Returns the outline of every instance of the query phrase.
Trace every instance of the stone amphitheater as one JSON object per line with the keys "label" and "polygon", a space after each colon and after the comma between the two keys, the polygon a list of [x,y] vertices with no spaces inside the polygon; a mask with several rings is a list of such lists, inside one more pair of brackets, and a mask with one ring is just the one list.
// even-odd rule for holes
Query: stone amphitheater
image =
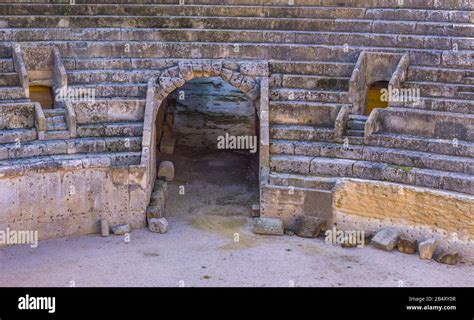
{"label": "stone amphitheater", "polygon": [[[0,6],[0,229],[38,230],[41,239],[98,232],[100,218],[112,224],[127,223],[133,228],[146,227],[150,201],[159,201],[159,215],[163,215],[165,184],[157,179],[157,168],[171,138],[165,121],[173,107],[172,94],[194,78],[219,77],[242,92],[256,109],[258,139],[260,216],[283,219],[286,229],[293,229],[298,216],[317,216],[341,229],[375,231],[385,227],[397,227],[408,236],[418,239],[435,236],[446,247],[460,252],[466,261],[474,261],[474,2],[470,0],[103,0],[90,4],[83,0],[20,1],[2,0]],[[368,92],[378,85],[388,93],[387,104],[370,105]],[[50,102],[36,98],[40,87],[49,87],[55,94]]]}

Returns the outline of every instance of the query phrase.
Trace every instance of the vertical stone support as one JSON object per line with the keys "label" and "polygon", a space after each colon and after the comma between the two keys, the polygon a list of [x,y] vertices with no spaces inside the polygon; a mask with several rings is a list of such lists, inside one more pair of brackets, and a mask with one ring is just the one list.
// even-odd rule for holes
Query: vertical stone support
{"label": "vertical stone support", "polygon": [[338,138],[342,138],[345,133],[347,122],[351,111],[350,107],[346,106],[342,106],[335,120],[335,136]]}
{"label": "vertical stone support", "polygon": [[68,127],[70,138],[73,138],[77,136],[77,125],[76,114],[73,105],[71,101],[66,101],[65,106],[65,116],[68,126]]}
{"label": "vertical stone support", "polygon": [[45,136],[46,126],[46,121],[44,113],[40,103],[36,102],[34,105],[35,122],[35,126],[37,130],[37,136],[39,140],[44,140]]}
{"label": "vertical stone support", "polygon": [[371,136],[379,130],[380,125],[379,120],[382,109],[374,109],[370,115],[366,123],[365,122],[364,133],[364,137],[365,143],[369,143],[369,140]]}
{"label": "vertical stone support", "polygon": [[366,99],[364,95],[366,86],[365,72],[366,68],[366,51],[360,53],[359,57],[352,73],[349,83],[349,98],[353,105],[353,112],[356,114],[360,114],[363,112]]}
{"label": "vertical stone support", "polygon": [[161,99],[157,99],[156,94],[156,78],[151,78],[148,82],[147,93],[145,105],[144,120],[142,146],[141,165],[145,167],[147,171],[146,176],[146,182],[147,188],[151,190],[156,174],[156,140],[155,142],[156,129],[154,125],[154,119],[155,119],[162,101]]}
{"label": "vertical stone support", "polygon": [[260,134],[260,151],[259,156],[260,166],[259,164],[260,172],[260,185],[268,184],[269,168],[269,146],[270,142],[269,123],[269,81],[268,77],[262,77],[260,81],[260,99],[258,100],[259,106]]}
{"label": "vertical stone support", "polygon": [[[51,50],[52,50],[53,60],[53,94],[56,94],[60,90],[65,93],[67,92],[67,74],[59,51],[57,47],[53,46]],[[57,107],[66,107],[58,105]],[[58,101],[54,104],[59,103]]]}
{"label": "vertical stone support", "polygon": [[29,88],[29,79],[28,74],[25,63],[23,57],[21,48],[19,44],[13,44],[12,47],[12,53],[15,70],[19,76],[20,82],[21,85],[25,93],[25,97],[28,98],[30,97]]}

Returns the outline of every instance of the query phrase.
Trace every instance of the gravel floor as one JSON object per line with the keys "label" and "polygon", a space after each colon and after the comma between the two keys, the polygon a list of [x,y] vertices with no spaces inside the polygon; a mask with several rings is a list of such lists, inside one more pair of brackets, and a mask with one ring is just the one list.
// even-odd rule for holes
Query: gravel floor
{"label": "gravel floor", "polygon": [[[324,238],[306,239],[293,236],[258,236],[251,233],[252,219],[247,216],[251,213],[251,205],[258,202],[258,183],[254,175],[255,160],[237,153],[179,155],[172,157],[178,172],[175,180],[170,186],[170,197],[167,203],[167,218],[171,224],[168,234],[152,233],[145,229],[131,231],[130,242],[125,242],[123,236],[112,236],[105,238],[94,235],[40,241],[38,248],[34,249],[27,246],[0,248],[0,286],[171,286],[325,286],[329,287],[348,286],[474,286],[474,266],[462,263],[456,266],[448,266],[420,259],[415,255],[381,251],[371,247],[347,249],[325,243]],[[185,186],[185,194],[179,194],[180,186]]]}
{"label": "gravel floor", "polygon": [[[96,235],[42,241],[36,250],[24,245],[0,249],[1,272],[0,277],[0,286],[170,286],[324,286],[332,287],[345,286],[474,286],[474,266],[462,263],[453,267],[419,259],[416,255],[408,255],[397,252],[386,252],[369,247],[345,249],[324,243],[323,238],[305,239],[292,236],[273,237],[253,235],[250,231],[251,218],[211,216],[203,216],[186,219],[180,217],[170,219],[171,227],[167,234],[154,234],[144,229],[132,231],[130,242],[126,243],[122,236],[101,237]],[[239,234],[239,242],[234,241],[235,232]]]}

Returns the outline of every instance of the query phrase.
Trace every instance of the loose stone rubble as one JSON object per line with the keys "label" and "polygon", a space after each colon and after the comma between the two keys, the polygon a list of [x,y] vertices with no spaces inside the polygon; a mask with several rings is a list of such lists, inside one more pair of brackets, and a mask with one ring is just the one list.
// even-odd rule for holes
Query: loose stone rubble
{"label": "loose stone rubble", "polygon": [[158,178],[163,178],[165,181],[170,182],[174,179],[175,174],[175,170],[174,165],[171,161],[162,161],[159,166],[158,173]]}
{"label": "loose stone rubble", "polygon": [[111,228],[114,235],[124,235],[131,232],[131,230],[130,225],[126,224],[121,224],[117,225],[111,227],[113,228]]}
{"label": "loose stone rubble", "polygon": [[168,230],[169,225],[168,221],[164,218],[152,218],[148,220],[148,226],[150,231],[163,234],[167,232]]}
{"label": "loose stone rubble", "polygon": [[108,237],[109,235],[109,225],[107,220],[105,219],[101,219],[100,222],[101,233],[102,237]]}
{"label": "loose stone rubble", "polygon": [[278,235],[280,236],[284,234],[284,229],[282,220],[278,219],[270,218],[256,218],[254,222],[253,231],[253,233],[263,235]]}
{"label": "loose stone rubble", "polygon": [[310,238],[314,238],[318,237],[323,228],[325,224],[324,220],[318,217],[310,216],[299,216],[296,222],[295,234],[300,237]]}
{"label": "loose stone rubble", "polygon": [[377,232],[373,238],[372,238],[371,242],[374,247],[388,251],[391,251],[396,247],[401,234],[402,233],[398,230],[394,228],[386,228]]}
{"label": "loose stone rubble", "polygon": [[434,260],[440,263],[451,265],[455,265],[460,261],[460,257],[458,253],[453,251],[449,251],[440,249],[434,253]]}
{"label": "loose stone rubble", "polygon": [[397,248],[398,246],[398,251],[409,254],[413,254],[416,253],[417,244],[417,240],[416,239],[412,239],[407,237],[401,236],[399,240],[398,241]]}
{"label": "loose stone rubble", "polygon": [[436,239],[432,238],[424,241],[420,242],[418,248],[419,254],[421,259],[424,259],[431,260],[437,248]]}

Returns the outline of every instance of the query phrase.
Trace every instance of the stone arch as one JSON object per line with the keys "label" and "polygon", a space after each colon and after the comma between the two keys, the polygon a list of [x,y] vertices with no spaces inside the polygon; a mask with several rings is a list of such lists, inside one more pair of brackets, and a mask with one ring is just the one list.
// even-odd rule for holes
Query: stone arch
{"label": "stone arch", "polygon": [[215,77],[219,76],[225,81],[242,91],[255,105],[260,126],[259,131],[260,138],[259,143],[259,175],[261,187],[268,182],[269,164],[269,129],[268,106],[268,78],[269,74],[267,61],[227,61],[220,59],[214,60],[185,60],[163,70],[158,77],[149,80],[146,100],[143,133],[141,166],[145,167],[146,181],[148,192],[150,194],[156,177],[156,166],[157,162],[156,155],[156,129],[155,122],[162,103],[166,97],[192,79],[200,77]]}
{"label": "stone arch", "polygon": [[157,98],[161,100],[165,99],[172,92],[194,78],[203,77],[220,77],[225,81],[244,92],[252,102],[259,98],[260,94],[259,80],[254,72],[249,73],[253,65],[249,66],[244,63],[232,62],[224,62],[221,60],[200,60],[189,62],[184,61],[178,63],[178,65],[165,69],[156,80],[156,83],[159,87],[157,91]]}

